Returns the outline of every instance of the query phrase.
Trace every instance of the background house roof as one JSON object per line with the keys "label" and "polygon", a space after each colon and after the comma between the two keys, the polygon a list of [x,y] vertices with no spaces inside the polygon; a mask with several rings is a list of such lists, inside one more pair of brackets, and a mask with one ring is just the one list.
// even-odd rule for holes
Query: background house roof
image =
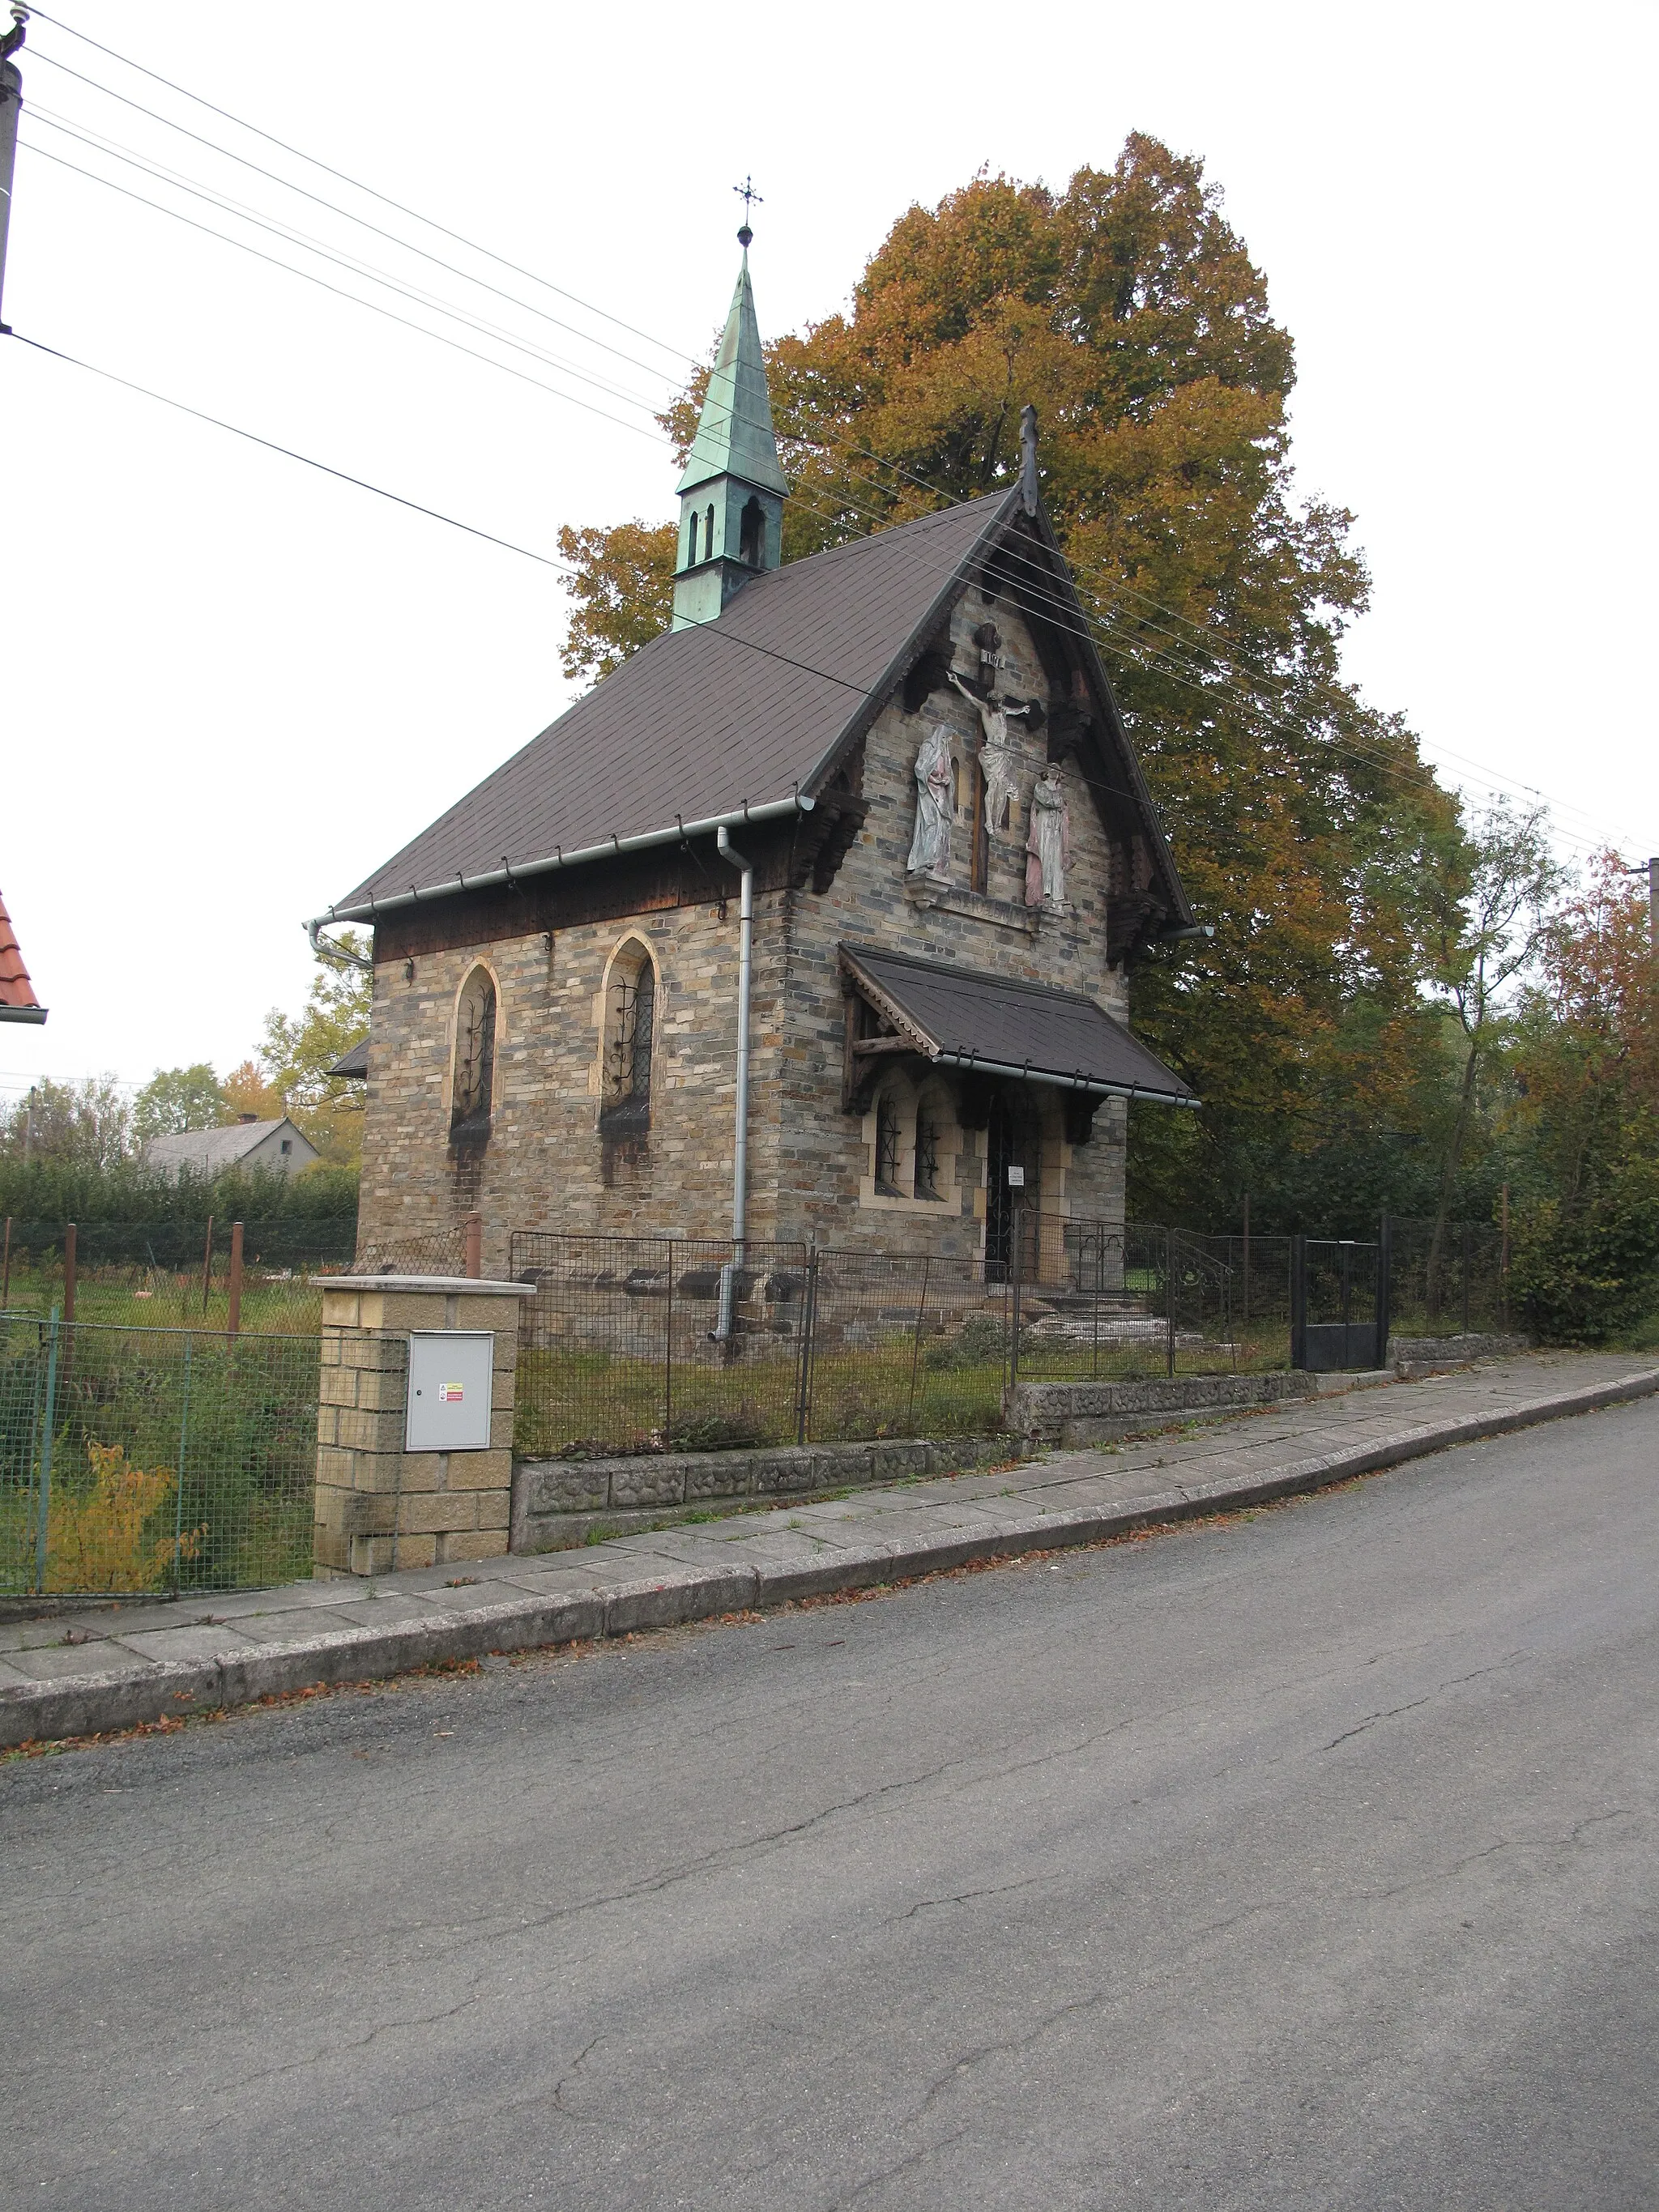
{"label": "background house roof", "polygon": [[781,799],[805,787],[886,684],[920,628],[928,625],[981,540],[1019,497],[1012,490],[955,507],[754,577],[715,622],[660,636],[640,650],[338,903],[335,913],[556,854]]}
{"label": "background house roof", "polygon": [[287,1116],[272,1121],[234,1123],[228,1126],[163,1133],[150,1140],[144,1153],[146,1165],[175,1170],[186,1166],[203,1174],[215,1174],[233,1168],[279,1131],[286,1131],[313,1156],[316,1150]]}
{"label": "background house roof", "polygon": [[44,1024],[47,1011],[38,1003],[3,899],[0,899],[0,1020]]}
{"label": "background house roof", "polygon": [[839,949],[855,981],[869,987],[866,995],[925,1043],[926,1056],[965,1066],[1021,1071],[1029,1079],[1058,1081],[1091,1090],[1130,1093],[1171,1103],[1199,1104],[1188,1085],[1092,1000],[1084,994],[918,959],[850,942]]}

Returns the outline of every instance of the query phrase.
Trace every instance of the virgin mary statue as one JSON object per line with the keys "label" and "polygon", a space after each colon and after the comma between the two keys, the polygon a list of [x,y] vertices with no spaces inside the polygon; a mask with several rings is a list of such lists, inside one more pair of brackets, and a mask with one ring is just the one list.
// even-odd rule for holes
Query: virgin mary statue
{"label": "virgin mary statue", "polygon": [[1069,863],[1069,812],[1056,766],[1050,763],[1031,793],[1028,836],[1025,900],[1028,906],[1064,905],[1066,896],[1066,870]]}
{"label": "virgin mary statue", "polygon": [[927,873],[939,881],[948,881],[951,801],[951,765],[946,732],[941,726],[932,727],[920,749],[915,766],[917,796],[915,831],[907,865],[908,874]]}

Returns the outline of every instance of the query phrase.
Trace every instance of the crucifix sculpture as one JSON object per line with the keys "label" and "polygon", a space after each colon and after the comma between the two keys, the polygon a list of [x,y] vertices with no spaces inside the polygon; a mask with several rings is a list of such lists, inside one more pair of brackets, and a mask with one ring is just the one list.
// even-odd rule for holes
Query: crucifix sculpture
{"label": "crucifix sculpture", "polygon": [[1010,802],[1017,797],[1016,777],[1020,764],[1010,744],[1009,721],[1030,717],[1032,705],[1016,706],[991,694],[984,698],[967,685],[953,667],[946,671],[947,679],[975,708],[981,722],[983,735],[979,757],[985,784],[985,820],[989,830],[1000,830],[1005,825]]}

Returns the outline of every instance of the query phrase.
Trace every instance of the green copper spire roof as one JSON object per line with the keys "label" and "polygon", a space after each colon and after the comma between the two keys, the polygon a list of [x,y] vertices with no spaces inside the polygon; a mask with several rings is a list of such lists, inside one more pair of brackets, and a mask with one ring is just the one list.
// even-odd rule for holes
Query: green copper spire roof
{"label": "green copper spire roof", "polygon": [[716,362],[711,372],[698,430],[678,489],[683,494],[713,478],[728,475],[757,488],[785,495],[788,488],[778,460],[760,336],[745,250]]}

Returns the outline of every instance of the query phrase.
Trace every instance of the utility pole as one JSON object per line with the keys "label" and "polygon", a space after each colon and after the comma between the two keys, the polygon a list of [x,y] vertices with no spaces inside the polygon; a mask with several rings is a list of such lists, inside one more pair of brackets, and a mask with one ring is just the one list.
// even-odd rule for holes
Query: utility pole
{"label": "utility pole", "polygon": [[1648,879],[1650,906],[1650,955],[1656,966],[1659,966],[1659,856],[1650,858],[1644,868],[1640,865],[1626,866],[1622,872],[1632,877],[1645,874]]}
{"label": "utility pole", "polygon": [[9,333],[9,327],[3,320],[4,276],[14,177],[17,127],[21,110],[22,88],[21,72],[11,57],[23,46],[29,12],[21,0],[11,0],[12,27],[0,37],[0,333]]}

